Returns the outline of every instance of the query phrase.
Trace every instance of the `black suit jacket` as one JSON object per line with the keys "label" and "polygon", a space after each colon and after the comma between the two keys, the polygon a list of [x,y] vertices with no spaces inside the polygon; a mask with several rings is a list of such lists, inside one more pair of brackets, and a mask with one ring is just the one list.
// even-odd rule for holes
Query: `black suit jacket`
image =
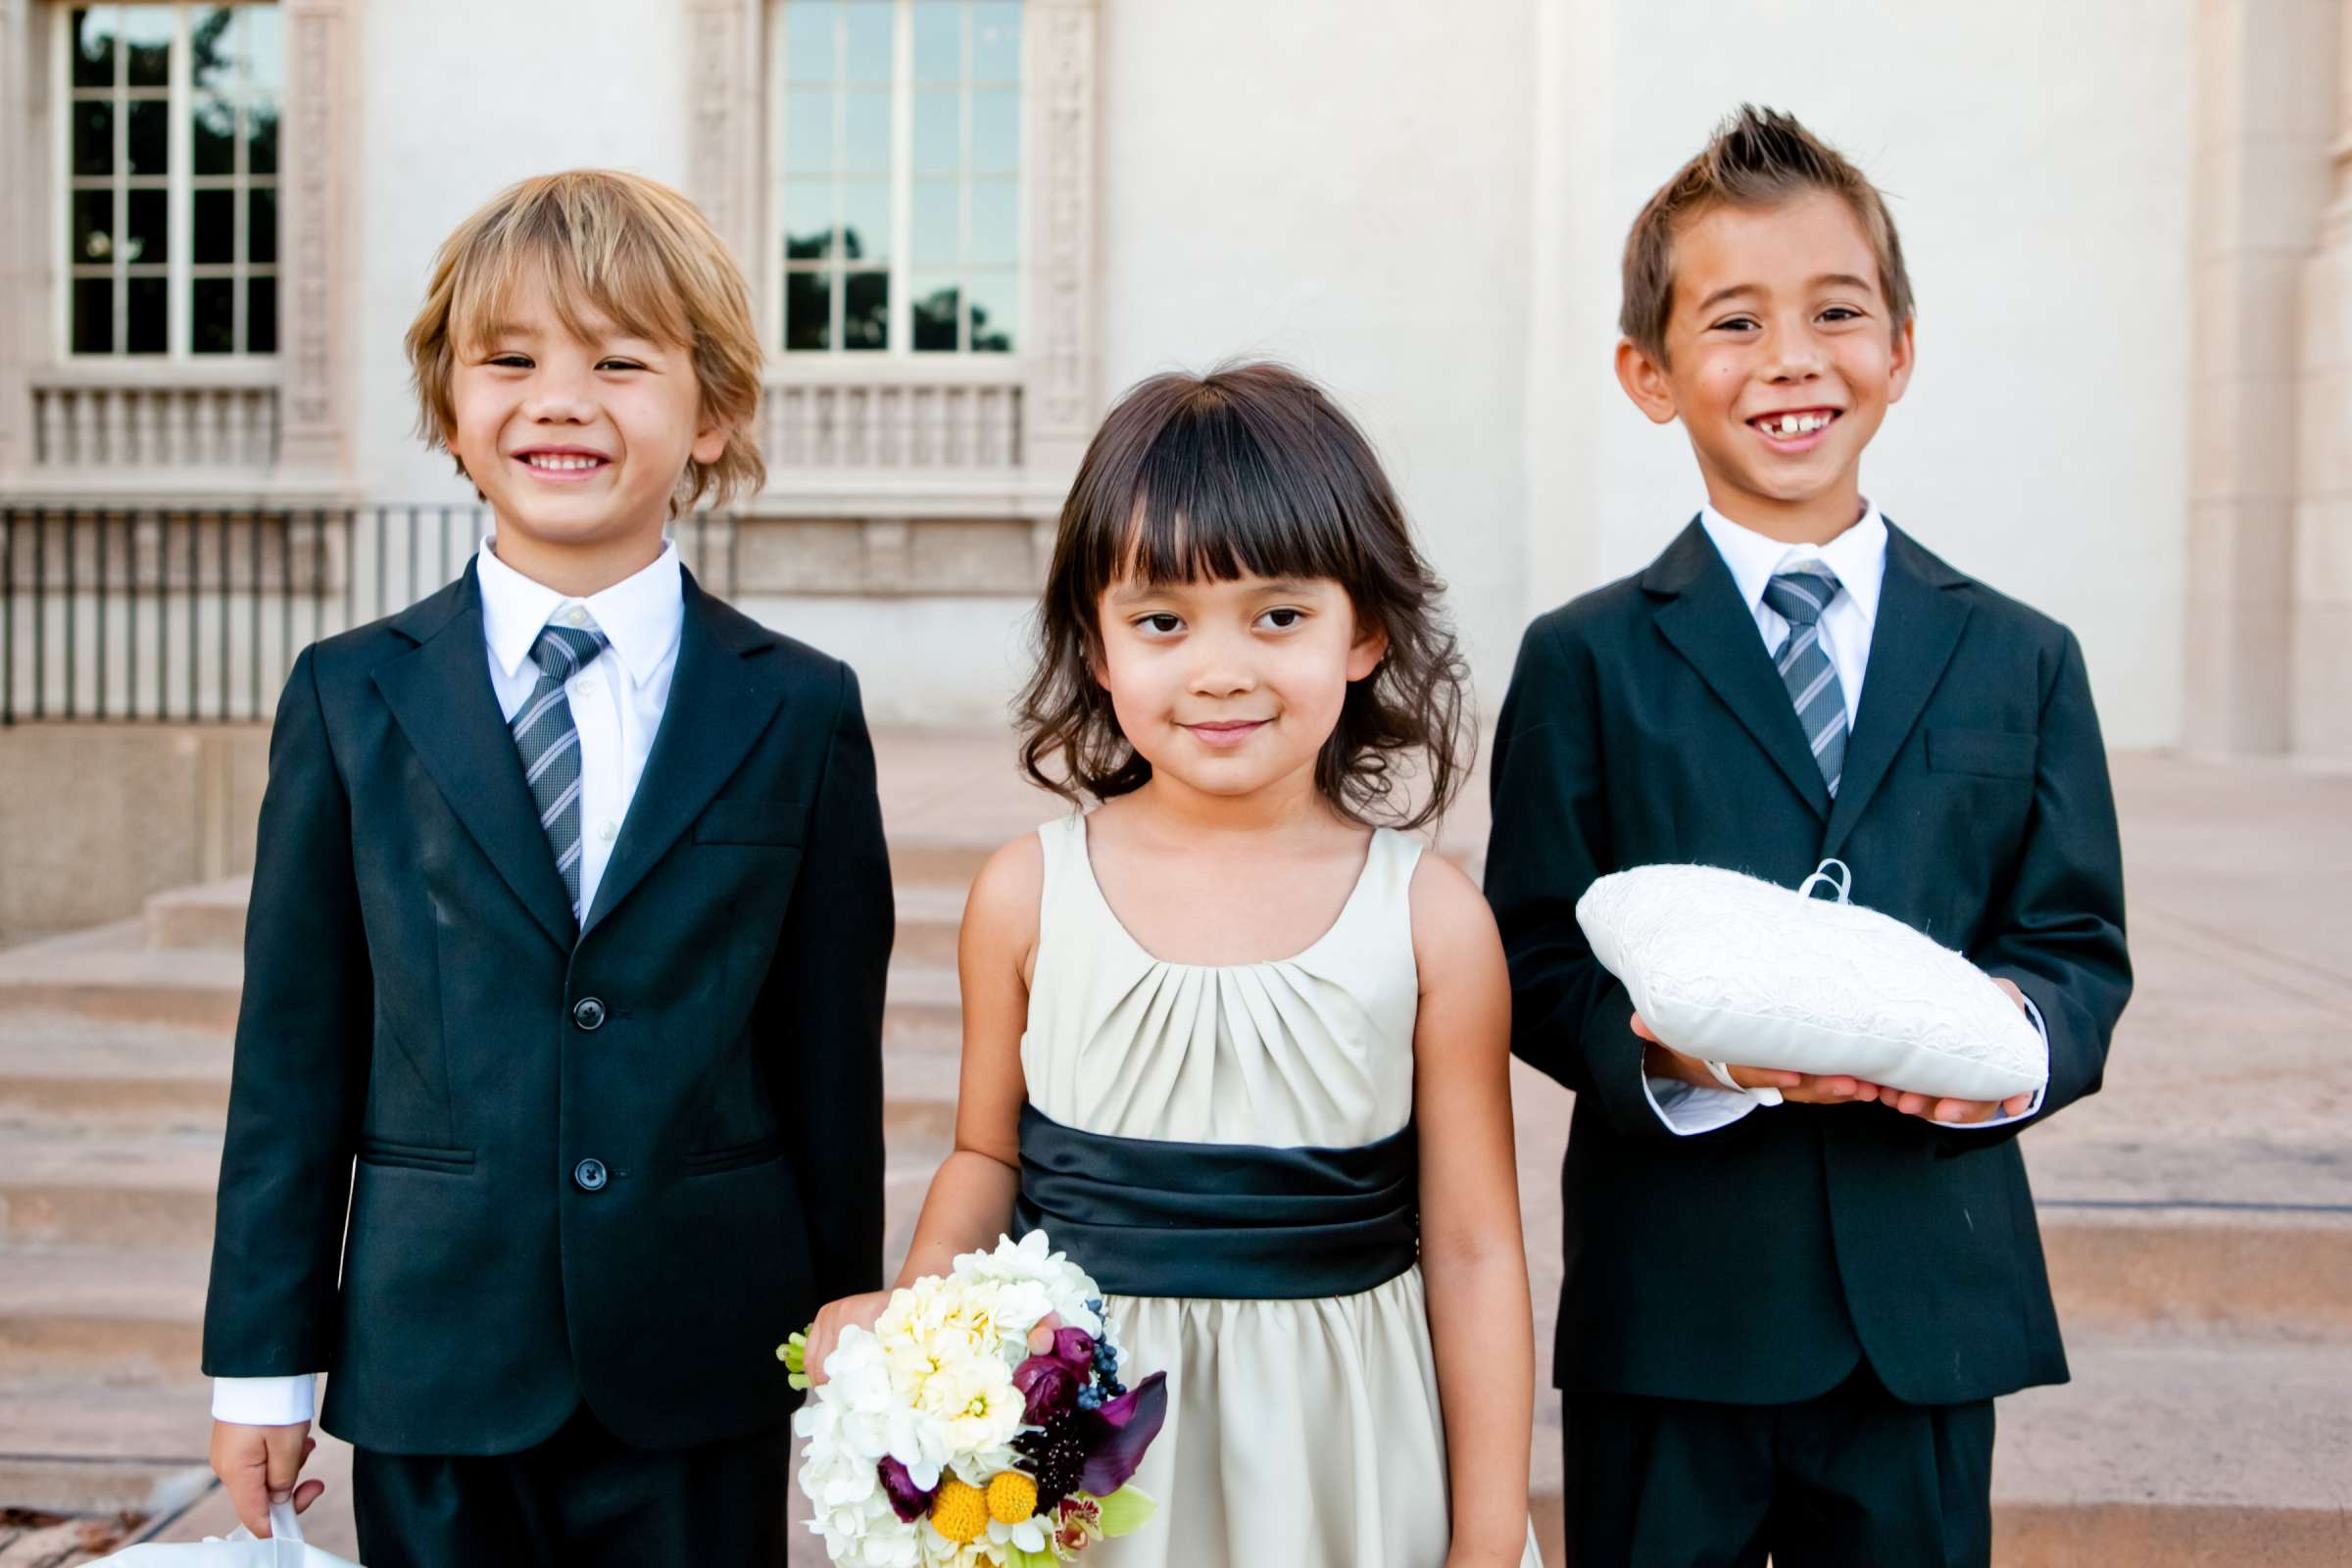
{"label": "black suit jacket", "polygon": [[880,1029],[894,909],[869,740],[848,666],[753,622],[686,581],[674,683],[646,768],[576,943],[568,903],[489,680],[478,584],[470,566],[461,580],[392,618],[318,644],[299,658],[279,706],[260,827],[205,1338],[204,1370],[217,1376],[330,1372],[322,1423],[361,1446],[395,1453],[494,1454],[520,1450],[551,1435],[583,1400],[623,1441],[651,1448],[699,1444],[777,1423],[793,1403],[774,1347],[824,1299],[880,1284],[883,1158]]}
{"label": "black suit jacket", "polygon": [[1733,867],[1792,888],[1829,856],[1851,865],[1854,902],[1894,915],[2023,988],[2048,1025],[2051,1075],[2037,1121],[2095,1090],[2129,987],[2119,846],[2105,757],[2079,646],[2066,628],[1962,575],[1893,528],[1858,714],[1834,804],[1730,569],[1695,520],[1647,569],[1544,615],[1528,630],[1501,717],[1492,769],[1494,823],[1485,881],[1511,962],[1514,1053],[1578,1092],[1563,1180],[1567,1265],[1554,1361],[1562,1388],[1748,1404],[1805,1399],[1836,1386],[1863,1356],[1896,1397],[1917,1403],[1973,1400],[2067,1376],[2016,1129],[1945,1130],[1877,1105],[1778,1106],[1702,1136],[1677,1137],[1647,1103],[1627,990],[1594,959],[1574,917],[1574,904],[1597,875],[1643,863],[1691,862]]}

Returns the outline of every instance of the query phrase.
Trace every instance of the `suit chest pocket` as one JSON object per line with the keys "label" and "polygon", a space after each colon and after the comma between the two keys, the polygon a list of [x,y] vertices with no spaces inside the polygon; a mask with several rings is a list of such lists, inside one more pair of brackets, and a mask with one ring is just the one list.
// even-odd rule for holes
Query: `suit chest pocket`
{"label": "suit chest pocket", "polygon": [[1931,727],[1927,732],[1927,765],[1932,772],[2029,781],[2034,777],[2038,737],[2026,733]]}
{"label": "suit chest pocket", "polygon": [[694,828],[694,843],[705,844],[782,847],[798,847],[804,842],[807,808],[802,802],[774,800],[728,799],[714,801],[705,808]]}

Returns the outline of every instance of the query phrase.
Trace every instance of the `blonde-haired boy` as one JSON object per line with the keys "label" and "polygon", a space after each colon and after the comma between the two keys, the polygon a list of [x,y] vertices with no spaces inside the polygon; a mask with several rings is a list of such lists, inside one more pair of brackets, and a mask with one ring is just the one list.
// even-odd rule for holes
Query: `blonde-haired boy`
{"label": "blonde-haired boy", "polygon": [[444,244],[408,342],[425,439],[447,450],[495,514],[495,532],[459,581],[396,615],[306,649],[280,701],[262,813],[203,1357],[216,1382],[213,1462],[257,1534],[274,1494],[308,1505],[319,1483],[300,1484],[316,1372],[331,1371],[323,1421],[356,1446],[353,1486],[362,1555],[370,1565],[783,1563],[786,1390],[776,1329],[880,1278],[882,1139],[878,1036],[894,913],[868,737],[849,668],[736,612],[699,588],[664,535],[675,513],[761,482],[751,431],[762,356],[739,270],[702,216],[675,191],[628,173],[584,171],[524,180],[481,208]]}

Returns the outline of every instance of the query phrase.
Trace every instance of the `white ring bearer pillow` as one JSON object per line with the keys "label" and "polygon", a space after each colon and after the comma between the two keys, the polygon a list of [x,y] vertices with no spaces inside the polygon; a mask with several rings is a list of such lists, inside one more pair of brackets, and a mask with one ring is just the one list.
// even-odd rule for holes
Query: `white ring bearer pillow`
{"label": "white ring bearer pillow", "polygon": [[[2038,1030],[1994,980],[1963,956],[1893,917],[1848,903],[1852,872],[1832,859],[1795,891],[1725,868],[1680,864],[1638,867],[1597,878],[1579,902],[1575,912],[1597,959],[1624,983],[1642,1019],[1666,1045],[1705,1060],[1818,1074],[1847,1074],[1886,1087],[1942,1098],[1993,1102],[2039,1089],[2047,1077],[2047,1047]],[[1810,896],[1821,883],[1838,889],[1836,903]]]}
{"label": "white ring bearer pillow", "polygon": [[202,1544],[141,1544],[91,1564],[88,1568],[360,1568],[356,1564],[304,1542],[302,1527],[290,1503],[276,1502],[269,1510],[272,1538],[259,1541],[240,1525],[225,1538],[207,1538]]}

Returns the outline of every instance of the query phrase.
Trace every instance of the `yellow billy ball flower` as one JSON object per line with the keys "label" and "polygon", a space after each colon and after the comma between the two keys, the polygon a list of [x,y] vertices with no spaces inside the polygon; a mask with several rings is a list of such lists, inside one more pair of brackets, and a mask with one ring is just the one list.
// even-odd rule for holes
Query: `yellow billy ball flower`
{"label": "yellow billy ball flower", "polygon": [[1030,1518],[1037,1512],[1038,1490],[1034,1479],[1019,1471],[1005,1470],[990,1478],[986,1491],[988,1512],[996,1521],[1007,1525],[1017,1525]]}
{"label": "yellow billy ball flower", "polygon": [[943,1537],[959,1545],[968,1544],[977,1538],[986,1527],[988,1515],[986,1494],[955,1475],[945,1477],[933,1500],[930,1518],[932,1525]]}

